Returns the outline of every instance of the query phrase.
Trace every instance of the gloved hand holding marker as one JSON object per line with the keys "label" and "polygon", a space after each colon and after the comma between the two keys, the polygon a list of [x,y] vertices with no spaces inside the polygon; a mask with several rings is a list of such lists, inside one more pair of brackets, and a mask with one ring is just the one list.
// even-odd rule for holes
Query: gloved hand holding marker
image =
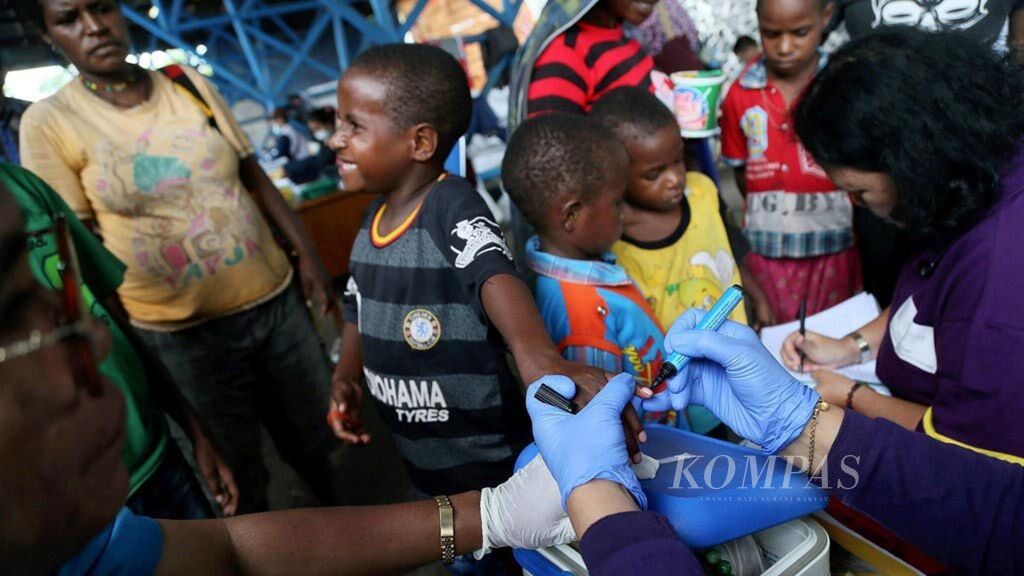
{"label": "gloved hand holding marker", "polygon": [[[727,289],[711,309],[698,323],[694,330],[704,330],[717,331],[743,299],[744,293],[740,285],[734,285]],[[661,368],[651,385],[652,389],[656,388],[663,382],[679,373],[689,362],[690,358],[674,350],[663,363]]]}
{"label": "gloved hand holding marker", "polygon": [[774,454],[792,442],[806,426],[820,397],[817,392],[796,380],[773,358],[752,328],[726,320],[717,331],[699,330],[702,320],[712,313],[690,308],[675,322],[666,335],[665,345],[668,352],[685,354],[690,359],[668,383],[668,390],[642,402],[643,408],[650,411],[681,410],[692,404],[706,407],[737,434],[758,444],[768,453]]}
{"label": "gloved hand holding marker", "polygon": [[[743,299],[744,295],[742,288],[738,285],[733,285],[724,292],[722,296],[711,309],[700,321],[695,329],[717,331]],[[678,374],[689,362],[689,357],[673,351],[664,362],[659,372],[651,384],[650,389],[655,389],[665,381]],[[566,399],[545,384],[541,384],[535,394],[535,398],[539,401],[574,415],[578,409],[576,404]]]}

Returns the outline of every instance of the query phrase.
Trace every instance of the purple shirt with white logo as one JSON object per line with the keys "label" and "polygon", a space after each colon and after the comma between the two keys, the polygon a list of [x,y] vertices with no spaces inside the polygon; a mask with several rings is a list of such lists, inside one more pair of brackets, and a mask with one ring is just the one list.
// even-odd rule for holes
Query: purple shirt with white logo
{"label": "purple shirt with white logo", "polygon": [[1024,153],[1018,153],[1001,172],[999,200],[984,219],[942,251],[929,251],[908,262],[901,275],[893,299],[888,329],[878,352],[877,373],[897,397],[932,407],[920,426],[932,436],[951,439],[989,451],[1024,458],[1024,429],[1019,418],[1024,412],[1024,192]]}

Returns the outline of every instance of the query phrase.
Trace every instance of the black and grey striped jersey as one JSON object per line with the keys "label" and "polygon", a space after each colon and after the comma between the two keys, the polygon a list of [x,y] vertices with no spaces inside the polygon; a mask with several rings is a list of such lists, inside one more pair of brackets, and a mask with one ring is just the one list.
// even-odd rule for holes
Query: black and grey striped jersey
{"label": "black and grey striped jersey", "polygon": [[509,368],[502,336],[489,325],[479,294],[485,280],[497,274],[516,274],[511,254],[487,206],[466,180],[451,176],[431,189],[408,227],[385,237],[376,234],[375,221],[385,204],[382,197],[370,205],[354,245],[350,263],[351,276],[344,300],[345,319],[359,325],[365,374],[370,393],[391,430],[416,488],[428,494],[448,494],[496,485],[509,477],[517,452],[529,441],[529,423],[519,385]]}

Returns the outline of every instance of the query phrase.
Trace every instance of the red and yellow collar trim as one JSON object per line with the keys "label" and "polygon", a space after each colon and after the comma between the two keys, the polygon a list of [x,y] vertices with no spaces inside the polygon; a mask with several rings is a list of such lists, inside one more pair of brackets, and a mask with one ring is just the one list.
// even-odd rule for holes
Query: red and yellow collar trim
{"label": "red and yellow collar trim", "polygon": [[[370,227],[370,235],[372,245],[377,248],[383,248],[393,243],[401,237],[412,225],[415,221],[422,207],[426,197],[426,195],[415,208],[406,218],[402,223],[389,233],[385,235],[379,233],[380,220],[386,211],[387,207],[386,203],[382,204],[378,209],[375,214]],[[447,177],[447,173],[442,173],[434,183],[440,183]]]}

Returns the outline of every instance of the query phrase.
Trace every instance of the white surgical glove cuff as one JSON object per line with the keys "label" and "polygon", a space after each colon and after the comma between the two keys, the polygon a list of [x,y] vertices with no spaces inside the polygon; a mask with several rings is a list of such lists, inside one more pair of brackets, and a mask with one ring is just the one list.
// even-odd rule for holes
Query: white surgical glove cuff
{"label": "white surgical glove cuff", "polygon": [[575,540],[576,536],[569,519],[563,510],[559,487],[539,455],[508,480],[495,488],[486,488],[481,491],[480,507],[483,547],[473,554],[479,560],[493,548],[508,547],[526,549],[534,549],[569,543]]}

